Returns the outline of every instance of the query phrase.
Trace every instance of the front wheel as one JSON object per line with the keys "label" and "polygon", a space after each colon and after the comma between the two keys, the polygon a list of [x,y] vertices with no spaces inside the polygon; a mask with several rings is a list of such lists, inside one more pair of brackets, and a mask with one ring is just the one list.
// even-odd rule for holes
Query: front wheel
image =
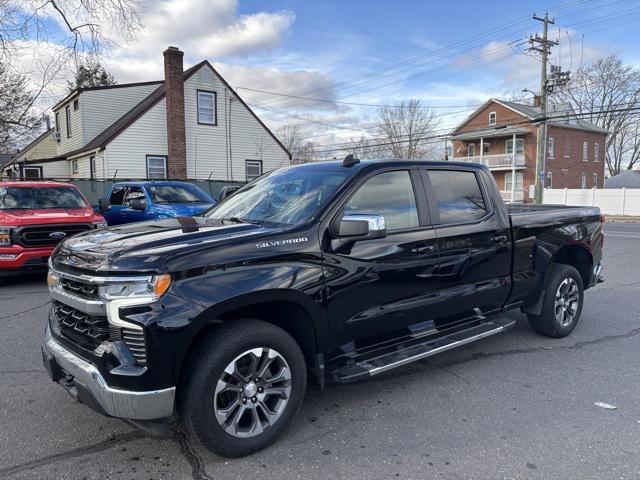
{"label": "front wheel", "polygon": [[580,318],[584,295],[582,279],[578,271],[573,266],[562,264],[552,264],[545,290],[542,308],[540,315],[528,315],[529,323],[534,330],[543,335],[556,338],[564,337],[573,331]]}
{"label": "front wheel", "polygon": [[275,441],[300,409],[306,385],[306,370],[304,357],[296,341],[285,331],[271,324],[257,320],[236,320],[212,332],[201,344],[185,371],[188,378],[182,390],[179,405],[179,415],[182,422],[207,448],[216,453],[231,457],[243,456],[264,448]]}

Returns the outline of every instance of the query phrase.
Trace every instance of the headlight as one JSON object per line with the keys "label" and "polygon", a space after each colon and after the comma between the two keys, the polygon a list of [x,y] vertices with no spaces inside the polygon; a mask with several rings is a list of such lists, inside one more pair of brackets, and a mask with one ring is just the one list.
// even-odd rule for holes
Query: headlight
{"label": "headlight", "polygon": [[99,229],[107,228],[108,227],[108,223],[106,222],[94,222],[93,224],[94,228]]}
{"label": "headlight", "polygon": [[171,275],[158,275],[153,277],[150,281],[127,282],[117,283],[110,283],[99,287],[99,295],[105,300],[111,300],[127,298],[142,298],[154,301],[160,298],[169,288],[171,284]]}
{"label": "headlight", "polygon": [[0,246],[10,246],[12,243],[12,229],[8,227],[0,227]]}
{"label": "headlight", "polygon": [[59,283],[59,277],[53,270],[49,269],[48,271],[47,278],[47,282],[49,289],[52,289],[56,287]]}

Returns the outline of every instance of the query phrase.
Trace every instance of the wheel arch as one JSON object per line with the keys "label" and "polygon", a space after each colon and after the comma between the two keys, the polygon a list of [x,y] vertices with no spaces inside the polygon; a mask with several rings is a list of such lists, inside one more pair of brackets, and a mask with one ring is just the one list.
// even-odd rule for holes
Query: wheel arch
{"label": "wheel arch", "polygon": [[275,325],[289,333],[299,345],[303,353],[310,374],[322,385],[324,377],[323,365],[324,351],[321,345],[326,345],[328,338],[326,319],[322,309],[306,295],[300,292],[280,290],[252,292],[229,299],[206,310],[201,317],[206,319],[194,333],[182,356],[178,373],[179,383],[183,377],[185,367],[189,359],[211,332],[221,325],[245,318],[259,319]]}

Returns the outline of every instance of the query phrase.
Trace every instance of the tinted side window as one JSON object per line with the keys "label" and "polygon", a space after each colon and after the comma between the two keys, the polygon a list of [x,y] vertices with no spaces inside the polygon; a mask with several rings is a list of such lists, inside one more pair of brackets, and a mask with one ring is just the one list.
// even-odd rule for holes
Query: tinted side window
{"label": "tinted side window", "polygon": [[436,198],[441,224],[445,224],[472,221],[484,216],[487,212],[484,200],[475,173],[466,171],[430,170],[429,176]]}
{"label": "tinted side window", "polygon": [[125,187],[114,187],[112,190],[109,201],[110,204],[115,205],[121,205],[122,203],[125,191]]}
{"label": "tinted side window", "polygon": [[385,217],[387,231],[418,227],[419,223],[415,197],[409,171],[394,171],[379,174],[369,180],[359,188],[347,203],[344,214],[380,214]]}

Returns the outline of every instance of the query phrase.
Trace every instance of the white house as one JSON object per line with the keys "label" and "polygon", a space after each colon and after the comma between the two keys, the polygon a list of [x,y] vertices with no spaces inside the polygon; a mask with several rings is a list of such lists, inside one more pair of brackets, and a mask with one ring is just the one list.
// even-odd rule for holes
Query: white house
{"label": "white house", "polygon": [[[5,169],[33,178],[37,175],[43,178],[58,177],[92,179],[132,178],[213,179],[236,181],[249,181],[265,172],[290,164],[291,154],[207,60],[183,71],[183,52],[170,46],[164,53],[165,80],[76,89],[53,107],[56,128],[37,139],[46,155],[33,159],[25,155],[17,156]],[[52,142],[55,146],[55,152],[50,147]]]}

